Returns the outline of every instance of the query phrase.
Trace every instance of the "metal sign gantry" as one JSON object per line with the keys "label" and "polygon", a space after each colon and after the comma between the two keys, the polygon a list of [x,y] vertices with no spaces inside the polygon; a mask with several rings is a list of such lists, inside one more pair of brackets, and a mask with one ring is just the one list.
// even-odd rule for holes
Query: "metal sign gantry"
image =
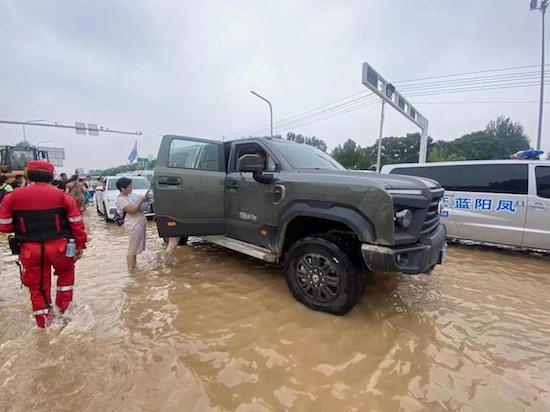
{"label": "metal sign gantry", "polygon": [[377,171],[380,171],[381,164],[381,146],[383,125],[384,113],[384,103],[388,103],[421,129],[421,136],[419,156],[419,163],[425,163],[427,155],[428,131],[428,120],[415,109],[396,89],[393,85],[386,80],[371,66],[367,63],[364,63],[362,69],[362,84],[368,88],[382,99],[382,106],[380,128],[380,132],[378,144],[378,148]]}

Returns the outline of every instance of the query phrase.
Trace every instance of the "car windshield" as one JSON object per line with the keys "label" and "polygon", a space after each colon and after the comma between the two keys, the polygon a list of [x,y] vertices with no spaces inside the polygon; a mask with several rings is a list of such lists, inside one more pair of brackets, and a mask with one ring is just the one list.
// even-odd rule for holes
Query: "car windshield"
{"label": "car windshield", "polygon": [[293,169],[312,169],[335,170],[344,170],[346,169],[342,166],[331,157],[325,153],[313,147],[306,144],[300,144],[274,139],[273,142],[278,150],[288,162]]}
{"label": "car windshield", "polygon": [[[134,190],[137,189],[149,189],[150,187],[150,183],[147,179],[143,178],[132,178],[132,187]],[[119,179],[117,178],[113,179],[109,179],[107,185],[107,190],[117,190],[116,185],[116,181]]]}

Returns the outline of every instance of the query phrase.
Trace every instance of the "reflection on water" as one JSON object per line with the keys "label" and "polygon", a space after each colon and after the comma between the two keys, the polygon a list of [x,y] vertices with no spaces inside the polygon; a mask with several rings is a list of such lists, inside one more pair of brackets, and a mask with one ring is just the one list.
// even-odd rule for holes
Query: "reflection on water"
{"label": "reflection on water", "polygon": [[139,270],[131,275],[126,272],[126,238],[123,228],[106,224],[89,211],[87,218],[91,241],[84,257],[78,264],[75,304],[65,324],[61,322],[45,332],[34,329],[27,289],[19,288],[19,278],[5,241],[1,242],[5,258],[0,289],[0,404],[4,410],[241,410],[473,410],[550,410],[550,259],[472,247],[451,247],[447,264],[430,275],[414,276],[371,275],[362,303],[344,318],[311,311],[295,302],[287,290],[280,268],[217,247],[198,243],[177,249],[172,256],[166,256],[153,224],[149,227],[148,251],[138,259]]}

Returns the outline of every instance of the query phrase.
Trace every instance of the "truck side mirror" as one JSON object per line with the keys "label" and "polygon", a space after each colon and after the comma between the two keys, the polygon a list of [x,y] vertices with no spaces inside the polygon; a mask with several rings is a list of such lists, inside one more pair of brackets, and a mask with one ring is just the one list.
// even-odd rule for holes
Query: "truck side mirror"
{"label": "truck side mirror", "polygon": [[241,172],[248,172],[257,173],[263,171],[265,166],[263,161],[259,154],[245,154],[239,158],[238,163],[238,170]]}

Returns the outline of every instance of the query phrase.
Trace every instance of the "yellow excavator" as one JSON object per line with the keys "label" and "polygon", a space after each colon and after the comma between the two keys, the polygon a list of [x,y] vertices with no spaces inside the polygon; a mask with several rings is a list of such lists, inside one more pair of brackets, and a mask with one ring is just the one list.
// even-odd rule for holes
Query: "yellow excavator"
{"label": "yellow excavator", "polygon": [[0,146],[0,174],[8,176],[8,183],[12,181],[19,174],[24,175],[27,164],[29,161],[38,160],[42,160],[49,161],[48,151],[38,149],[38,148],[27,143],[21,143],[15,146],[5,145]]}

